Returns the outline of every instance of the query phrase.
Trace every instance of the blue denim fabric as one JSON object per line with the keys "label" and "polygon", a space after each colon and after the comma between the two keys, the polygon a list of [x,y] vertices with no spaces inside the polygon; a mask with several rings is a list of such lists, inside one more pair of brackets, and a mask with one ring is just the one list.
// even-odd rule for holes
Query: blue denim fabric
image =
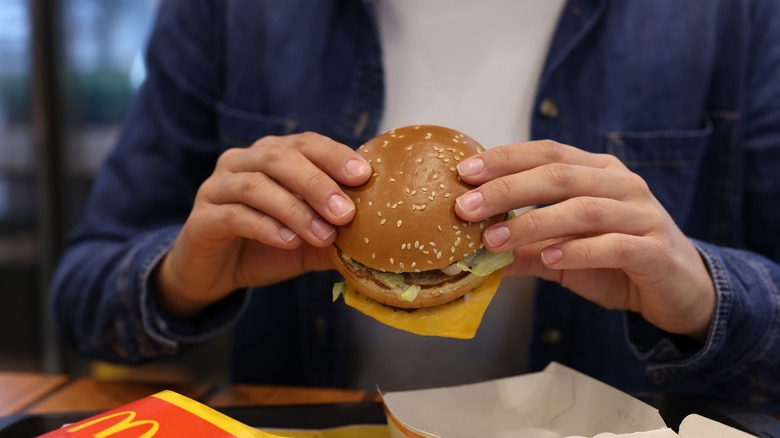
{"label": "blue denim fabric", "polygon": [[[553,100],[559,112],[554,117],[537,111],[531,121],[533,138],[550,138],[591,151],[615,154],[645,180],[682,229],[693,238],[716,283],[717,306],[709,337],[703,346],[654,328],[635,314],[602,309],[549,282],[540,282],[537,294],[530,366],[535,371],[554,359],[627,391],[638,391],[678,385],[704,385],[740,398],[756,394],[780,397],[780,185],[780,8],[775,0],[571,0],[563,12],[534,101]],[[243,147],[264,136],[314,130],[355,148],[376,133],[384,98],[382,65],[371,2],[350,1],[164,0],[148,50],[148,75],[118,144],[96,182],[82,223],[73,234],[55,280],[52,305],[65,338],[85,355],[115,361],[136,362],[168,355],[234,327],[233,379],[240,381],[328,385],[343,384],[346,328],[342,307],[330,303],[331,272],[308,275],[268,288],[236,292],[194,321],[177,321],[156,308],[151,274],[188,214],[196,191],[226,147]],[[266,356],[290,358],[282,364],[270,363]],[[556,329],[557,338],[543,335]]]}

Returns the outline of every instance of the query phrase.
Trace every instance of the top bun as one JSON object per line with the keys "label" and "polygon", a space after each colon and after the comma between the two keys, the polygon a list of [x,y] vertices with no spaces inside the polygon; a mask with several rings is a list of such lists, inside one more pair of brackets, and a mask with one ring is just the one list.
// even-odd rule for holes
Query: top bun
{"label": "top bun", "polygon": [[365,143],[358,150],[371,165],[373,172],[368,182],[358,187],[343,187],[344,192],[355,202],[356,211],[353,221],[339,228],[336,244],[345,255],[373,269],[389,272],[417,272],[443,268],[477,251],[482,247],[481,236],[484,228],[502,219],[503,215],[494,216],[480,223],[468,223],[455,214],[455,199],[473,188],[459,179],[456,167],[459,162],[484,150],[475,140],[458,131],[441,126],[417,125],[387,131]]}

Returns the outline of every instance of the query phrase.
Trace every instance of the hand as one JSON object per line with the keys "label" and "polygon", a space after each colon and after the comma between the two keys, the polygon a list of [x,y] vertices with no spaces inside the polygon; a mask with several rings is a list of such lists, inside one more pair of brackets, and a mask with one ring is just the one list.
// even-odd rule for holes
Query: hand
{"label": "hand", "polygon": [[168,311],[180,317],[192,317],[207,306],[239,288],[272,284],[309,271],[331,268],[325,249],[335,240],[335,225],[347,224],[354,216],[354,205],[338,186],[363,184],[370,176],[371,166],[353,150],[326,137],[311,133],[279,137],[264,137],[248,148],[226,150],[219,159],[212,174],[198,189],[193,208],[172,249],[166,256],[158,269],[156,277],[161,305]]}
{"label": "hand", "polygon": [[456,213],[464,219],[474,221],[517,208],[542,204],[551,205],[524,212],[511,220],[485,229],[482,241],[489,250],[497,252],[515,248],[516,260],[507,270],[510,275],[532,275],[557,282],[583,297],[609,309],[625,309],[641,313],[647,321],[668,332],[686,335],[701,341],[705,340],[714,309],[714,287],[708,272],[697,250],[650,191],[645,181],[627,168],[614,156],[592,153],[550,141],[539,141],[494,148],[461,163],[458,170],[463,180],[479,187],[456,199]]}

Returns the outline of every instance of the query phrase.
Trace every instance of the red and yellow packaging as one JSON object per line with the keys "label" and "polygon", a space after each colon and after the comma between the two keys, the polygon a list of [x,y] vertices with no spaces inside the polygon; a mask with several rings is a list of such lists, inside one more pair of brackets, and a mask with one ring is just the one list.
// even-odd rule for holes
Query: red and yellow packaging
{"label": "red and yellow packaging", "polygon": [[163,391],[158,393],[88,418],[42,435],[46,438],[168,438],[191,437],[230,437],[253,438],[276,438],[280,436],[257,430],[202,404],[172,391]]}

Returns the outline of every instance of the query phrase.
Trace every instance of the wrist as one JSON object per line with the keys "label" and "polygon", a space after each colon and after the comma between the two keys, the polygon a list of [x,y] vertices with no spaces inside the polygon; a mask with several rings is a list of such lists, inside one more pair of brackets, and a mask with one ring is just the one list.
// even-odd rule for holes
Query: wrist
{"label": "wrist", "polygon": [[168,314],[177,318],[186,319],[191,319],[197,316],[207,307],[212,304],[211,300],[198,299],[193,297],[191,288],[187,286],[184,280],[173,267],[171,253],[169,252],[162,260],[153,274],[156,288],[157,301],[161,310]]}

